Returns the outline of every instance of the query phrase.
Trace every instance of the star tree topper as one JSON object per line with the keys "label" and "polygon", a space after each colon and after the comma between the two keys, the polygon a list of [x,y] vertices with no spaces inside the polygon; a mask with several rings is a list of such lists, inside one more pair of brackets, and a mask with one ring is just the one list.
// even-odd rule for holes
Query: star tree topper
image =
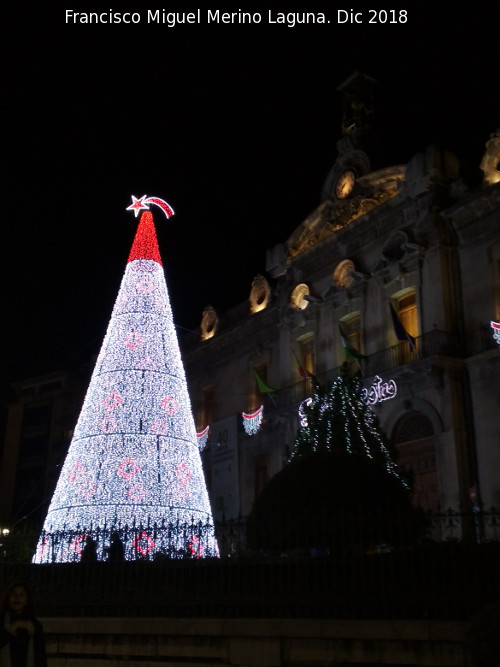
{"label": "star tree topper", "polygon": [[126,210],[133,210],[136,218],[141,210],[150,210],[150,204],[154,204],[160,207],[165,214],[167,218],[169,218],[174,215],[174,211],[167,202],[157,197],[149,197],[144,195],[138,198],[132,195],[132,203]]}

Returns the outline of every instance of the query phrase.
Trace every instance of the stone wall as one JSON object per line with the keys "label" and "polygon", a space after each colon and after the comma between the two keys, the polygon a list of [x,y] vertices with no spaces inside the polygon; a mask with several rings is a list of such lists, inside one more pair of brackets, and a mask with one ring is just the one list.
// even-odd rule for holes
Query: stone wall
{"label": "stone wall", "polygon": [[208,619],[130,618],[44,618],[43,622],[49,656],[49,667],[172,667],[180,664],[186,667],[233,665],[240,667],[301,667],[329,665],[354,666],[368,665],[409,667],[418,665],[451,667],[468,665],[464,640],[468,624],[464,622],[339,620],[294,619]]}

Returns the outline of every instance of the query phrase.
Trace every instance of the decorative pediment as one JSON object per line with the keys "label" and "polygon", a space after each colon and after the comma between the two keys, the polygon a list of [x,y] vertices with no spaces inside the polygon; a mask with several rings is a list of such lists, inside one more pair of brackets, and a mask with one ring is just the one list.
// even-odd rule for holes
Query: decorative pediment
{"label": "decorative pediment", "polygon": [[328,198],[317,207],[296,229],[285,243],[289,257],[293,258],[377,207],[398,194],[400,185],[405,176],[405,168],[401,166],[394,166],[374,172],[360,178],[357,185],[358,193],[344,199],[336,199]]}

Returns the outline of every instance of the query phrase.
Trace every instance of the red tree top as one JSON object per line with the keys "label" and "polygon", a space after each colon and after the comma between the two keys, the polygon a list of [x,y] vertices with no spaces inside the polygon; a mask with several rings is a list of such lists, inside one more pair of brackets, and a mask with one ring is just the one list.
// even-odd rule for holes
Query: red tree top
{"label": "red tree top", "polygon": [[136,234],[132,246],[128,260],[130,262],[139,259],[155,260],[158,264],[162,265],[152,214],[148,211],[144,211],[141,216]]}

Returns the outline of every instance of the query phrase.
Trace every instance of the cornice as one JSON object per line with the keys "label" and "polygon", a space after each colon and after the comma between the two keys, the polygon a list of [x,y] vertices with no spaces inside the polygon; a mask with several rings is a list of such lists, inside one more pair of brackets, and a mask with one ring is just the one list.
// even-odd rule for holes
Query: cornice
{"label": "cornice", "polygon": [[349,226],[355,221],[395,197],[398,193],[401,182],[404,180],[405,170],[404,166],[395,166],[379,170],[362,177],[358,181],[358,193],[346,200],[337,200],[330,198],[320,204],[296,229],[285,243],[289,257],[293,259],[335,233]]}
{"label": "cornice", "polygon": [[462,198],[459,202],[446,209],[441,212],[441,216],[445,219],[451,222],[458,231],[464,231],[469,227],[473,226],[477,221],[484,218],[493,213],[498,213],[500,205],[500,183],[473,192],[467,197]]}
{"label": "cornice", "polygon": [[225,329],[223,321],[221,327],[213,337],[204,341],[199,339],[183,349],[183,358],[186,363],[192,364],[223,352],[237,343],[248,346],[255,346],[257,341],[265,346],[267,338],[272,339],[273,325],[278,319],[278,310],[277,303],[273,303],[265,309],[257,313],[250,313],[245,317],[233,322]]}

